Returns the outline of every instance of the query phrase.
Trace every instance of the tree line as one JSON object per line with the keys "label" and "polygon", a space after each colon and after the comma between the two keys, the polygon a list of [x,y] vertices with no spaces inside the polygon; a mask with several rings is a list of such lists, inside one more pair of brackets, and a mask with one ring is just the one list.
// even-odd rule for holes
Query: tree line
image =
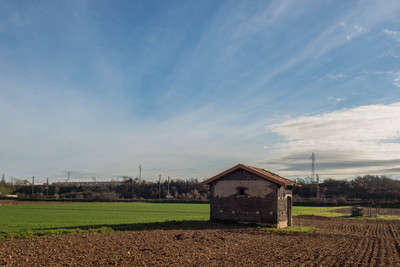
{"label": "tree line", "polygon": [[400,200],[400,181],[396,180],[384,175],[366,175],[362,176],[358,176],[351,180],[345,180],[325,179],[322,183],[318,184],[313,183],[307,179],[297,179],[296,182],[302,186],[300,187],[295,187],[293,193],[297,199],[307,199],[316,198],[318,187],[320,192],[320,198],[346,200],[385,200],[387,201]]}
{"label": "tree line", "polygon": [[50,198],[57,199],[94,200],[108,200],[131,199],[139,200],[148,199],[168,199],[191,200],[205,200],[209,198],[209,191],[207,187],[200,184],[200,182],[196,179],[183,180],[179,179],[168,181],[159,182],[137,181],[129,179],[121,184],[94,185],[68,184],[37,185],[33,186],[23,185],[15,185],[15,189],[13,193],[18,195],[21,198]]}
{"label": "tree line", "polygon": [[[137,181],[130,179],[120,184],[98,185],[84,185],[76,184],[72,185],[54,184],[48,186],[44,185],[35,185],[32,189],[32,185],[14,185],[7,183],[3,178],[0,184],[0,194],[16,194],[21,198],[39,198],[87,200],[111,200],[134,199],[138,200],[149,199],[196,200],[204,200],[209,199],[209,190],[208,186],[204,186],[196,179],[185,180],[179,179],[172,179],[170,182],[166,181],[161,182]],[[294,181],[302,186],[293,188],[294,201],[300,201],[316,199],[318,187],[321,200],[337,200],[341,201],[352,200],[393,201],[400,201],[400,181],[386,176],[366,175],[364,176],[359,176],[351,180],[343,180],[327,179],[319,184],[312,183],[309,179],[298,179]]]}

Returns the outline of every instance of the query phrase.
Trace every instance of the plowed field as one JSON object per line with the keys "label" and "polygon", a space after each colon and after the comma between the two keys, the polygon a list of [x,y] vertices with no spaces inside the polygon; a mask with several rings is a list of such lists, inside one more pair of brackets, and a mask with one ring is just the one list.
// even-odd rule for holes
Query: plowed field
{"label": "plowed field", "polygon": [[29,239],[17,239],[0,242],[0,265],[11,266],[108,266],[112,265],[127,266],[279,266],[287,265],[292,266],[400,266],[400,221],[356,220],[306,216],[294,217],[295,224],[299,226],[314,226],[317,230],[309,232],[274,232],[259,228],[253,228],[206,222],[193,222],[193,225],[181,224],[165,229],[117,232],[72,234],[57,236],[48,236]]}

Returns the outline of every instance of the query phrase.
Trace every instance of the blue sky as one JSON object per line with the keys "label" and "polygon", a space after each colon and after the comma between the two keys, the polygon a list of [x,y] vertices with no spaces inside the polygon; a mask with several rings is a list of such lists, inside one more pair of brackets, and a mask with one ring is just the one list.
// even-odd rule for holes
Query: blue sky
{"label": "blue sky", "polygon": [[39,181],[65,179],[68,171],[75,180],[138,175],[138,165],[143,164],[143,178],[156,179],[159,174],[176,178],[208,178],[240,162],[264,168],[289,178],[310,176],[310,153],[317,154],[317,171],[322,178],[345,178],[367,174],[384,174],[400,177],[400,3],[396,1],[89,1],[74,1],[0,1],[0,173],[22,179],[36,176]]}

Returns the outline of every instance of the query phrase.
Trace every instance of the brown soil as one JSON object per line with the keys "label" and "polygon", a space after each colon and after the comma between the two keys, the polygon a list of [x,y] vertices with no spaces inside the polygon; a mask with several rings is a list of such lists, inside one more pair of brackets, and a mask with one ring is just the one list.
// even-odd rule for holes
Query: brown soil
{"label": "brown soil", "polygon": [[315,226],[317,230],[304,233],[284,233],[267,231],[260,229],[226,224],[198,223],[189,226],[179,225],[173,229],[159,229],[135,231],[76,234],[57,236],[48,236],[30,239],[18,239],[0,242],[0,265],[11,266],[106,266],[114,265],[125,266],[280,266],[288,265],[293,266],[400,266],[400,221],[330,219],[314,216],[300,216],[294,218],[294,223],[299,226]]}

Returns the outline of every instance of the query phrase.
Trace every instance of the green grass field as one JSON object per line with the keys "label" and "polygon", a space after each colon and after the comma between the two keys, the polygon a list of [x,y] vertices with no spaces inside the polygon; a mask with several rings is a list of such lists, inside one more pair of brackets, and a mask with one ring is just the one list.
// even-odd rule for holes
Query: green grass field
{"label": "green grass field", "polygon": [[[58,204],[35,204],[0,206],[0,238],[11,237],[24,237],[86,231],[138,230],[153,226],[158,224],[167,222],[198,221],[205,221],[209,220],[209,204],[156,203],[135,202],[133,203],[78,203],[68,204],[62,203]],[[344,207],[303,207],[295,206],[293,209],[293,216],[304,215],[312,215],[330,217],[345,218],[349,215],[333,211]]]}
{"label": "green grass field", "polygon": [[70,232],[83,230],[90,231],[105,231],[114,229],[135,228],[135,225],[142,224],[157,223],[171,221],[204,220],[209,220],[209,204],[203,204],[160,203],[149,203],[138,202],[134,203],[85,203],[63,204],[42,204],[22,205],[0,206],[0,237],[17,236],[23,237],[29,236]]}

